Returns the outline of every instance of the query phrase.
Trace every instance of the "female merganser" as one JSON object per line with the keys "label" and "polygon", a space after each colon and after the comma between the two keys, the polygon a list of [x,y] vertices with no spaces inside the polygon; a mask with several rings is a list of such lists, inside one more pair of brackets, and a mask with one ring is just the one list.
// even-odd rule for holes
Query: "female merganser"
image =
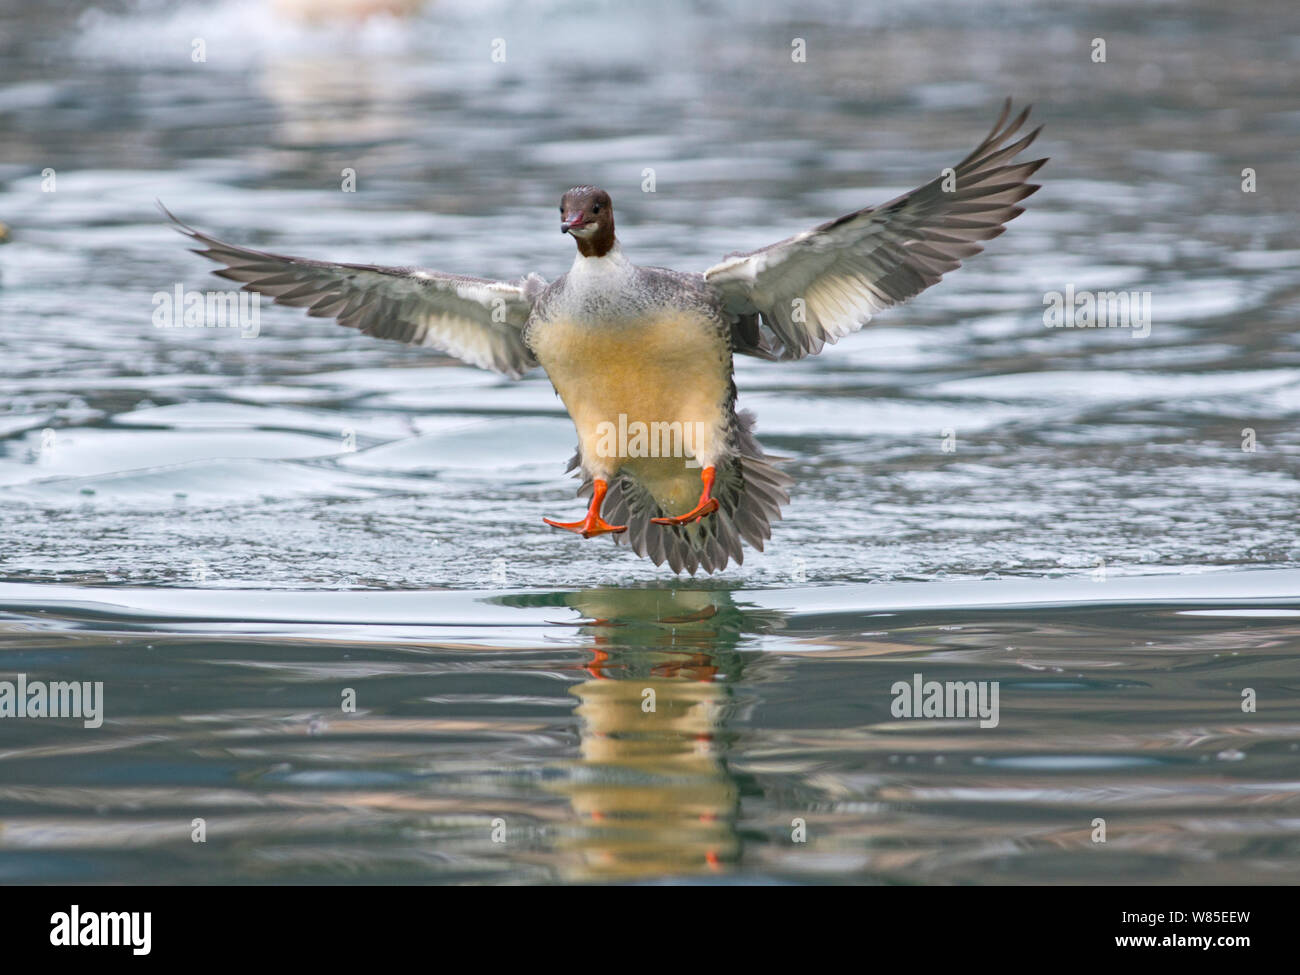
{"label": "female merganser", "polygon": [[1029,115],[1028,107],[1009,123],[1010,98],[986,140],[948,172],[881,206],[859,210],[754,252],[733,254],[700,275],[635,265],[625,257],[616,238],[611,197],[594,186],[575,186],[560,201],[561,231],[574,237],[578,254],[570,271],[549,284],[536,273],[508,283],[417,269],[334,263],[276,255],[226,243],[186,226],[164,209],[179,230],[205,246],[194,252],[226,266],[216,274],[290,305],[369,334],[433,348],[516,379],[540,364],[575,423],[580,444],[568,467],[584,477],[578,495],[591,498],[585,517],[577,522],[544,521],[587,538],[606,533],[675,572],[715,571],[743,560],[742,539],[761,551],[794,481],[767,457],[753,436],[753,415],[735,410],[733,354],[774,361],[803,358],[865,325],[874,314],[932,286],[1024,210],[1016,204],[1040,188],[1026,181],[1047,159],[1009,163],[1034,140],[1042,127],[1007,145]]}

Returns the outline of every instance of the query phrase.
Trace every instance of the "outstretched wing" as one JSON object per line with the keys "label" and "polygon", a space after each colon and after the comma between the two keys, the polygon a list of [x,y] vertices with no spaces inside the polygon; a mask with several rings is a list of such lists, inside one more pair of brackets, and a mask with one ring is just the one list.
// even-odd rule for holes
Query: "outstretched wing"
{"label": "outstretched wing", "polygon": [[879,207],[858,210],[755,252],[730,255],[703,275],[719,291],[732,318],[735,351],[765,358],[796,359],[812,354],[865,325],[874,314],[918,294],[982,249],[979,243],[1002,234],[1006,223],[1024,211],[1016,204],[1040,188],[1025,181],[1048,159],[1012,164],[1007,162],[1033,142],[1042,126],[1010,145],[1005,145],[1027,120],[1029,107],[1008,123],[1012,105],[1009,98],[988,137],[944,179],[943,175]]}
{"label": "outstretched wing", "polygon": [[522,329],[545,282],[535,273],[515,282],[503,282],[418,269],[335,263],[278,255],[226,243],[185,225],[159,203],[160,207],[180,232],[203,245],[193,251],[226,267],[213,273],[242,284],[243,290],[262,293],[285,305],[306,308],[309,316],[335,318],[338,323],[370,335],[434,348],[471,364],[517,378],[537,363],[523,341]]}

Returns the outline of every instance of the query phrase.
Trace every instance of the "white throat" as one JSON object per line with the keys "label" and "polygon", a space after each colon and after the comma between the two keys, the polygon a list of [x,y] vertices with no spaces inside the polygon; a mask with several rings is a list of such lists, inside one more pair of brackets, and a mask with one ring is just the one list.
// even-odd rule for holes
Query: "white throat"
{"label": "white throat", "polygon": [[636,266],[626,258],[617,243],[605,255],[598,257],[585,257],[579,254],[565,277],[565,284],[556,309],[578,321],[604,322],[624,314],[634,292],[637,272]]}
{"label": "white throat", "polygon": [[571,277],[600,277],[624,275],[633,269],[633,265],[624,255],[619,244],[616,240],[613,246],[605,255],[598,257],[587,257],[578,252],[569,273]]}

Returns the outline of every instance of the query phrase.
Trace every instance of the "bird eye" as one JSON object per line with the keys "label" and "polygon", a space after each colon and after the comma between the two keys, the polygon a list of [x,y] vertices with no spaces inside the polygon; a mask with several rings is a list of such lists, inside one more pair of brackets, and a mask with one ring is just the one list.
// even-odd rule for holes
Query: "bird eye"
{"label": "bird eye", "polygon": [[600,212],[601,208],[600,204],[595,204],[592,208],[592,213],[597,214]]}

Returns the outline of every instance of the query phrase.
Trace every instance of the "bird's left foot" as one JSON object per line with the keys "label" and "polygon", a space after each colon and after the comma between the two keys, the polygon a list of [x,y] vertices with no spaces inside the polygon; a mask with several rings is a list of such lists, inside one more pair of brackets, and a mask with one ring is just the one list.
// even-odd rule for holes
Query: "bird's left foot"
{"label": "bird's left foot", "polygon": [[652,523],[673,526],[682,526],[694,523],[715,512],[719,509],[719,503],[717,499],[710,497],[716,474],[715,467],[710,466],[704,468],[701,473],[703,488],[699,501],[695,508],[688,512],[679,516],[659,517],[651,519]]}
{"label": "bird's left foot", "polygon": [[662,525],[681,526],[691,524],[718,510],[719,504],[716,499],[710,499],[706,502],[703,502],[690,512],[679,516],[665,517],[657,517],[650,519],[653,523]]}

